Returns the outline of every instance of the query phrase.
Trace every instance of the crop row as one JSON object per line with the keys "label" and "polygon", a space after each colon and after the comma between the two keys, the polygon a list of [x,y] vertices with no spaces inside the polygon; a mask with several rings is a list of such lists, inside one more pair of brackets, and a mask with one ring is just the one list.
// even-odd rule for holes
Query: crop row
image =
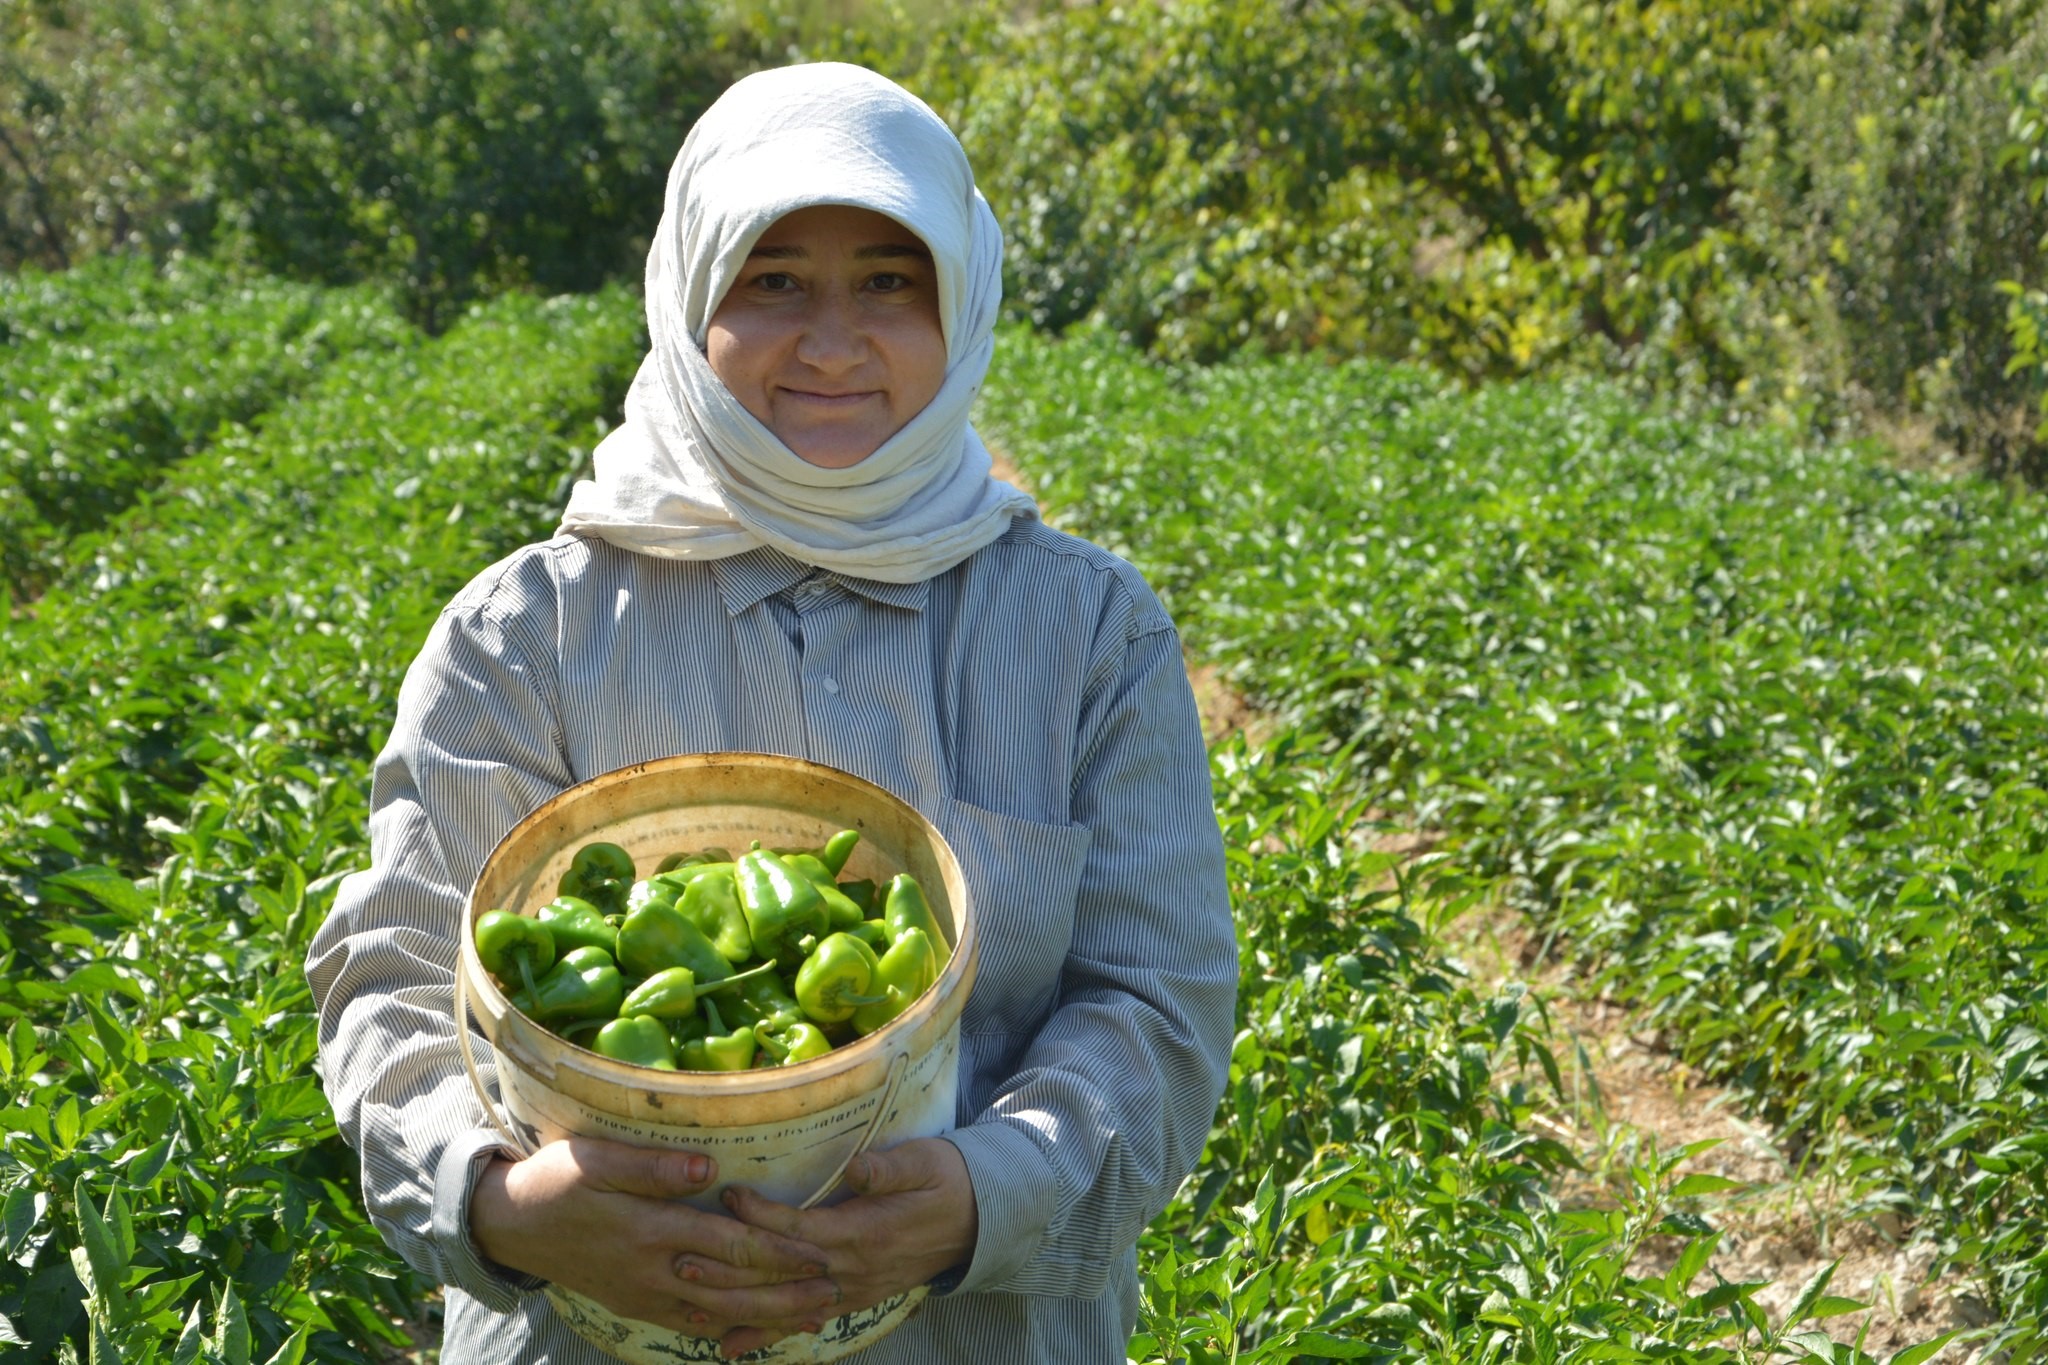
{"label": "crop row", "polygon": [[[519,542],[547,533],[569,477],[622,393],[641,344],[633,300],[616,293],[585,299],[504,299],[474,312],[441,339],[357,351],[255,430],[232,427],[102,535],[74,546],[86,570],[52,589],[1,646],[0,712],[17,717],[0,786],[0,933],[9,962],[0,993],[5,1261],[0,1263],[0,1318],[40,1356],[65,1339],[99,1359],[168,1360],[206,1342],[207,1358],[354,1359],[402,1340],[391,1319],[418,1311],[421,1286],[386,1251],[354,1199],[354,1169],[313,1073],[314,1023],[300,963],[340,874],[363,861],[370,758],[406,665],[439,607],[466,578]],[[99,639],[90,657],[62,641]]]}
{"label": "crop row", "polygon": [[[593,417],[617,401],[638,351],[633,302],[612,294],[589,302],[504,300],[441,338],[347,358],[255,432],[234,429],[72,555],[78,567],[0,647],[0,714],[23,719],[0,738],[0,995],[5,1259],[0,1261],[0,1325],[46,1355],[59,1336],[104,1360],[359,1358],[397,1340],[389,1319],[418,1313],[421,1287],[384,1252],[353,1198],[352,1166],[311,1072],[314,1032],[298,964],[340,875],[363,862],[369,761],[411,653],[453,587],[516,542],[546,533]],[[1702,1271],[1713,1237],[1691,1212],[1681,1153],[1637,1172],[1630,1201],[1619,1210],[1561,1211],[1548,1190],[1571,1156],[1535,1131],[1547,1039],[1539,1009],[1515,989],[1481,995],[1436,956],[1424,922],[1458,892],[1366,847],[1354,751],[1324,752],[1288,735],[1258,750],[1236,741],[1214,755],[1245,974],[1228,1093],[1200,1168],[1145,1241],[1143,1322],[1132,1353],[1141,1359],[1769,1359],[1789,1326],[1752,1317],[1755,1286],[1718,1285]],[[1023,450],[1041,486],[1121,481],[1120,452],[1089,450],[1075,469],[1049,440]],[[1183,611],[1201,574],[1126,536]],[[1635,1251],[1660,1232],[1688,1248],[1670,1275],[1633,1274]],[[1177,405],[1159,403],[1157,440],[1134,427],[1127,449],[1171,451]],[[1098,380],[1138,387],[1149,373],[1105,351]],[[90,661],[63,645],[91,635],[105,642]]]}
{"label": "crop row", "polygon": [[[81,287],[63,298],[73,309],[44,309],[42,332],[17,317],[0,378],[0,600],[33,596],[63,565],[63,547],[72,535],[100,526],[226,424],[247,422],[304,386],[338,355],[400,344],[409,329],[379,294],[367,289],[335,290],[271,279],[238,282],[216,268],[193,265],[179,273],[177,289],[158,285],[153,307],[124,307],[103,321],[75,312],[80,299],[102,292]],[[90,269],[127,285],[136,268],[116,258]]]}
{"label": "crop row", "polygon": [[1517,385],[1458,395],[1425,374],[1379,366],[1270,361],[1180,372],[1143,367],[1105,343],[1008,337],[985,418],[1074,527],[1126,552],[1152,572],[1200,654],[1232,663],[1234,682],[1266,707],[1344,743],[1348,766],[1376,808],[1452,835],[1448,849],[1643,1013],[1679,1057],[1737,1085],[1855,1208],[1888,1207],[1969,1274],[2002,1316],[2005,1347],[2039,1350],[2048,1300],[2048,985],[2042,924],[2048,901],[2048,657],[2048,506],[1992,486],[1902,474],[1862,450],[1820,448],[1640,407],[1598,384]]}
{"label": "crop row", "polygon": [[159,314],[202,304],[219,292],[225,275],[218,267],[197,258],[182,258],[161,266],[143,254],[98,256],[69,271],[47,272],[31,268],[0,274],[0,341],[11,357],[61,338],[96,329],[116,329],[131,322],[146,326]]}

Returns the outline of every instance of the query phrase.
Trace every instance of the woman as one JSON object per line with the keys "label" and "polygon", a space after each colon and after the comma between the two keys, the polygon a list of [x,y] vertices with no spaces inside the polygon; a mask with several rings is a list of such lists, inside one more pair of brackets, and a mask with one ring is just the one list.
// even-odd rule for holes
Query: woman
{"label": "woman", "polygon": [[[858,1360],[1122,1360],[1136,1310],[1135,1240],[1196,1162],[1225,1076],[1237,962],[1202,742],[1173,627],[1135,570],[1102,550],[1045,528],[1027,496],[994,478],[967,416],[990,359],[1000,287],[1001,236],[955,138],[924,104],[871,71],[820,63],[741,80],[695,125],[675,163],[646,275],[651,351],[556,536],[488,568],[447,607],[408,675],[373,789],[372,867],[347,879],[310,955],[326,1084],[380,1228],[408,1261],[447,1285],[446,1360],[601,1362],[534,1290],[552,1280],[630,1316],[720,1341],[731,1356],[927,1283],[935,1290],[915,1316]],[[852,771],[907,799],[944,831],[967,873],[984,935],[979,979],[963,1016],[958,1129],[856,1160],[846,1203],[802,1212],[736,1191],[721,1216],[672,1202],[717,1182],[705,1158],[578,1138],[513,1161],[476,1107],[455,1046],[449,996],[465,895],[492,845],[525,813],[573,783],[650,757],[720,750],[784,752]]]}

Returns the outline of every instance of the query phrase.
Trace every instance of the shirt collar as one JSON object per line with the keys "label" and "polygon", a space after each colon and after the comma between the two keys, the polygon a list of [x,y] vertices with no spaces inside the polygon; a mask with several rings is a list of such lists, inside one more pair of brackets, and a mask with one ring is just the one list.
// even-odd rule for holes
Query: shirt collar
{"label": "shirt collar", "polygon": [[[769,597],[793,587],[814,573],[814,567],[771,547],[764,546],[736,555],[712,560],[709,564],[729,614],[735,617]],[[827,572],[826,577],[880,604],[921,612],[929,600],[929,581],[891,583]]]}

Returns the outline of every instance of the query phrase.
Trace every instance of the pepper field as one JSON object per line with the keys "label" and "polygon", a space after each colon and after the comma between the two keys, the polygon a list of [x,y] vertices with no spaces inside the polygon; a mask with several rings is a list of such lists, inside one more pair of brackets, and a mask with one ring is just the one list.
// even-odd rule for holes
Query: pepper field
{"label": "pepper field", "polygon": [[[1134,1361],[1866,1361],[1856,1337],[1877,1311],[1820,1273],[1771,1311],[1761,1283],[1720,1273],[1723,1224],[1749,1192],[1694,1167],[1706,1153],[1634,1143],[1588,1181],[1573,1047],[1534,974],[1482,977],[1460,955],[1460,922],[1509,915],[1672,1060],[1726,1087],[1796,1165],[1786,1188],[1933,1253],[1928,1269],[1973,1316],[1932,1321],[1890,1361],[2035,1360],[2048,1353],[2048,788],[2048,506],[2038,496],[1901,472],[1876,455],[1645,407],[1595,383],[1460,389],[1417,369],[1276,359],[1170,371],[1100,341],[1004,333],[979,423],[1022,469],[1055,522],[1130,556],[1162,592],[1188,643],[1259,715],[1212,751],[1242,945],[1241,1017],[1228,1089],[1202,1163],[1140,1248],[1146,1297]],[[27,1360],[292,1362],[419,1360],[432,1350],[434,1299],[368,1225],[318,1080],[302,954],[342,875],[364,862],[368,770],[406,665],[444,599],[512,546],[543,536],[625,389],[643,344],[634,296],[500,297],[428,340],[375,295],[230,279],[196,266],[162,279],[109,260],[62,275],[0,277],[0,523],[11,615],[0,651],[1,1340]],[[1429,834],[1421,858],[1382,849],[1388,831]]]}

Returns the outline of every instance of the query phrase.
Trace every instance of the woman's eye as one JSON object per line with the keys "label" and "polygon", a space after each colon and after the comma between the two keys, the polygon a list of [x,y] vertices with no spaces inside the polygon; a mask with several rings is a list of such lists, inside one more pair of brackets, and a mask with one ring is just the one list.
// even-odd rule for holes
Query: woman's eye
{"label": "woman's eye", "polygon": [[783,292],[794,287],[794,280],[789,274],[781,272],[769,272],[757,277],[755,283],[757,287],[770,292]]}
{"label": "woman's eye", "polygon": [[898,273],[884,272],[871,278],[870,287],[882,292],[892,292],[909,287],[912,283],[909,277]]}

